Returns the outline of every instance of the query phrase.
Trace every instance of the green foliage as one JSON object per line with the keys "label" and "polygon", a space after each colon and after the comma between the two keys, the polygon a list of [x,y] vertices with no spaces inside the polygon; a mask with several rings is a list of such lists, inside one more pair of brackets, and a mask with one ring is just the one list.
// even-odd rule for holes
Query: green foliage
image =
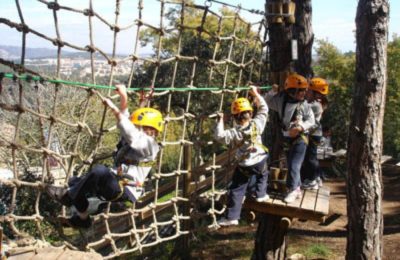
{"label": "green foliage", "polygon": [[304,253],[306,257],[311,259],[315,258],[320,257],[326,258],[332,255],[332,251],[330,248],[323,244],[317,243],[318,244],[313,244],[306,248],[306,249],[304,252]]}
{"label": "green foliage", "polygon": [[[341,53],[335,46],[328,42],[323,40],[318,40],[316,50],[318,58],[314,68],[316,75],[328,79],[330,85],[329,106],[324,115],[322,125],[331,127],[333,134],[333,143],[336,148],[341,148],[346,147],[350,117],[351,103],[355,79],[354,80],[355,70],[355,53]],[[400,38],[395,35],[392,41],[388,42],[387,82],[386,103],[385,110],[383,131],[384,141],[384,153],[395,157],[400,158],[400,119],[398,115],[398,109],[400,106],[400,66],[399,62],[400,56]]]}
{"label": "green foliage", "polygon": [[[210,12],[204,17],[203,10],[188,7],[184,9],[183,19],[181,13],[181,5],[167,11],[165,16],[169,25],[174,28],[183,28],[183,30],[176,30],[163,34],[160,56],[164,59],[172,57],[178,54],[187,57],[197,57],[198,59],[195,63],[191,60],[179,60],[175,71],[174,62],[164,63],[160,65],[152,64],[145,64],[143,71],[137,71],[133,80],[133,86],[147,86],[152,84],[156,87],[185,87],[190,84],[198,87],[213,86],[241,86],[251,80],[255,82],[259,72],[248,67],[242,71],[231,64],[226,75],[226,65],[211,65],[210,60],[222,61],[228,58],[236,63],[249,62],[253,57],[260,58],[262,52],[261,45],[255,40],[257,36],[250,26],[236,16],[234,11],[224,7],[220,10],[224,18],[220,20],[220,17]],[[212,140],[212,130],[216,119],[210,120],[206,117],[214,112],[221,110],[229,113],[229,105],[234,95],[226,95],[221,105],[221,95],[207,92],[194,92],[190,94],[190,105],[188,103],[189,93],[175,92],[170,98],[166,95],[154,98],[154,103],[159,105],[162,110],[166,108],[171,104],[172,113],[181,116],[189,105],[189,112],[197,117],[193,120],[189,120],[187,127],[188,131],[184,137],[194,142],[197,156],[200,152],[203,158],[209,158],[214,149],[202,143],[206,140]],[[158,51],[160,38],[159,32],[151,28],[141,30],[141,45],[152,44],[156,56]],[[177,161],[172,158],[179,155],[165,149],[164,157],[169,159],[162,161],[170,163]],[[217,39],[216,35],[223,37],[229,37],[234,33],[237,38],[234,42],[233,48],[230,48],[231,41]],[[170,126],[168,131],[181,133],[178,124]],[[211,70],[214,72],[210,78]]]}
{"label": "green foliage", "polygon": [[317,43],[316,51],[318,58],[314,68],[315,74],[316,76],[324,78],[328,80],[330,88],[328,97],[329,103],[328,108],[324,113],[322,125],[331,128],[333,135],[333,144],[335,148],[343,148],[347,146],[348,128],[350,121],[350,117],[352,93],[354,87],[355,57],[354,53],[343,54],[332,44],[324,40],[318,40]]}
{"label": "green foliage", "polygon": [[395,157],[400,158],[400,119],[399,115],[400,101],[400,62],[399,64],[400,56],[400,37],[395,35],[393,38],[393,41],[389,42],[388,46],[387,63],[387,83],[386,102],[386,106],[384,118],[384,150],[385,154],[389,154]]}
{"label": "green foliage", "polygon": [[[318,40],[316,50],[318,58],[314,68],[316,75],[328,79],[330,85],[329,106],[324,115],[322,125],[331,127],[333,134],[333,143],[336,148],[341,148],[346,147],[350,117],[351,103],[354,86],[355,64],[355,53],[341,53],[335,46],[328,42],[323,40]],[[388,42],[387,82],[386,103],[385,110],[383,131],[384,141],[384,153],[395,157],[400,158],[400,119],[398,115],[398,109],[400,106],[400,65],[398,61],[400,60],[400,38],[395,35],[392,41]]]}
{"label": "green foliage", "polygon": [[[61,206],[46,195],[48,194],[41,194],[41,198],[39,206],[39,212],[44,218],[42,222],[40,223],[43,234],[51,242],[60,241],[59,235],[55,227],[58,225],[57,220],[57,215],[61,208]],[[24,186],[19,187],[15,201],[16,202],[14,214],[18,216],[31,216],[35,214],[35,207],[38,191],[30,187]],[[0,190],[1,205],[3,204],[5,210],[2,214],[7,214],[11,207],[13,190],[11,188],[3,186]],[[39,233],[36,225],[34,221],[30,220],[28,221],[17,221],[15,224],[18,229],[33,236],[38,237]],[[38,177],[32,172],[26,169],[20,177],[22,181],[31,182],[35,182],[40,181],[40,177]],[[5,233],[9,238],[13,238],[13,232],[5,225]]]}

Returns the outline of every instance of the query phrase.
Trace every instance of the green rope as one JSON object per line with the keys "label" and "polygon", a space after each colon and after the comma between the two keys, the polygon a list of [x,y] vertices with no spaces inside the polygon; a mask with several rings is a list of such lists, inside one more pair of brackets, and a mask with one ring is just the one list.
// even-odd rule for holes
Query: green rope
{"label": "green rope", "polygon": [[[27,74],[18,75],[10,73],[3,73],[3,77],[15,80],[18,79],[23,80],[28,82],[33,81],[43,82],[45,81],[47,82],[61,84],[75,86],[80,86],[99,89],[117,89],[113,86],[101,85],[92,84],[88,83],[76,82],[58,79],[49,79],[43,78],[39,76],[25,75]],[[165,87],[163,88],[155,88],[154,87],[154,91],[183,91],[181,92],[188,91],[213,91],[224,90],[219,87],[211,87],[181,88]],[[149,87],[143,88],[128,88],[127,90],[135,91],[140,90],[153,90],[153,89]],[[251,88],[246,87],[236,87],[234,88],[228,87],[225,89],[234,90],[247,90]],[[271,86],[260,86],[259,89],[271,89]]]}

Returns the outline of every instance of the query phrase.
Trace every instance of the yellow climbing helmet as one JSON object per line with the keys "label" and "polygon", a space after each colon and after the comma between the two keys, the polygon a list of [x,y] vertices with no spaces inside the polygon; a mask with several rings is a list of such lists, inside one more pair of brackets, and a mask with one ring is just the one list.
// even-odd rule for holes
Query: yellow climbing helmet
{"label": "yellow climbing helmet", "polygon": [[164,124],[163,118],[161,112],[155,109],[146,107],[144,108],[140,108],[134,111],[131,116],[131,122],[136,125],[139,126],[146,126],[155,128],[160,133],[163,129],[163,122]]}
{"label": "yellow climbing helmet", "polygon": [[308,83],[306,78],[298,74],[292,74],[288,76],[285,81],[285,86],[284,88],[285,90],[293,88],[300,89],[307,89],[308,87]]}
{"label": "yellow climbing helmet", "polygon": [[240,97],[242,98],[238,98],[232,102],[231,107],[231,113],[234,115],[247,111],[253,111],[253,109],[248,99],[246,98]]}
{"label": "yellow climbing helmet", "polygon": [[327,95],[329,92],[329,87],[327,82],[325,79],[316,77],[317,78],[312,78],[310,84],[310,89],[318,92],[323,95]]}

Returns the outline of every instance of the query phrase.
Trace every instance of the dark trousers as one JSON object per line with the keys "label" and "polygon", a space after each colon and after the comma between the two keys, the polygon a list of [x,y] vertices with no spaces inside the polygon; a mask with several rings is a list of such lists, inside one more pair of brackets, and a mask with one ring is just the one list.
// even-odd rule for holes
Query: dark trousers
{"label": "dark trousers", "polygon": [[303,180],[307,179],[310,180],[314,180],[318,177],[320,177],[319,160],[318,162],[317,153],[317,147],[321,140],[321,136],[310,136],[309,144],[308,144],[304,161],[303,166],[301,169],[301,176]]}
{"label": "dark trousers", "polygon": [[303,139],[299,137],[300,138],[285,138],[286,145],[288,146],[287,154],[288,174],[286,182],[286,185],[289,191],[295,190],[297,188],[301,186],[301,179],[300,177],[301,169],[304,159],[306,153],[307,145]]}
{"label": "dark trousers", "polygon": [[267,163],[267,159],[265,159],[260,162],[252,166],[244,167],[238,166],[235,170],[230,187],[229,186],[228,197],[227,211],[226,218],[230,220],[236,220],[240,219],[240,214],[241,212],[243,199],[248,191],[252,196],[254,193],[257,198],[265,197],[266,193],[268,174]]}
{"label": "dark trousers", "polygon": [[109,168],[108,168],[103,165],[95,165],[87,174],[72,183],[72,184],[68,190],[68,194],[71,198],[73,204],[79,212],[83,212],[87,210],[89,203],[87,197],[88,194],[90,194],[104,198],[106,200],[111,200],[116,198],[121,193],[121,189],[118,182],[116,175],[111,172]]}

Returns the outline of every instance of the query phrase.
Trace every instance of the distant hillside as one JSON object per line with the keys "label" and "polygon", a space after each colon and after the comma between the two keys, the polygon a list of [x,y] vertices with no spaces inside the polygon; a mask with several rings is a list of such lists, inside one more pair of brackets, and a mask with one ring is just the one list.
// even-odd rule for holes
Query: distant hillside
{"label": "distant hillside", "polygon": [[[56,49],[42,48],[26,48],[26,58],[31,59],[43,58],[50,57],[54,57],[57,53]],[[19,59],[21,56],[21,47],[0,45],[0,58],[6,59],[9,60]]]}
{"label": "distant hillside", "polygon": [[[50,58],[55,58],[57,54],[57,48],[52,49],[48,48],[26,48],[25,58],[29,59]],[[8,60],[18,60],[21,56],[21,47],[16,46],[12,46],[0,45],[0,58]],[[67,58],[89,58],[90,54],[87,52],[72,52],[62,50],[62,57]],[[95,53],[97,59],[104,58],[99,53]]]}

